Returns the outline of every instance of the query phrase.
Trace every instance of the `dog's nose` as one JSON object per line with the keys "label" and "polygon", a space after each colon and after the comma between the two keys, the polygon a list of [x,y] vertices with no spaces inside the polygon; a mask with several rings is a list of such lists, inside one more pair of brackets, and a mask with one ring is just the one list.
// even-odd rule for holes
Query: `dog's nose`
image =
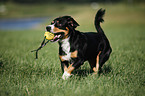
{"label": "dog's nose", "polygon": [[46,28],[47,31],[50,31],[51,29],[50,25],[49,27],[48,25]]}

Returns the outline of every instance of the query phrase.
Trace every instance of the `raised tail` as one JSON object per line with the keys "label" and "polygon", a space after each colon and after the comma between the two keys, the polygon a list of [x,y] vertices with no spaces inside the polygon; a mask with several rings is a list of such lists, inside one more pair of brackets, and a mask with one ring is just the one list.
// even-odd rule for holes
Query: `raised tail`
{"label": "raised tail", "polygon": [[99,9],[95,17],[95,25],[96,29],[98,32],[99,33],[104,33],[104,32],[101,27],[100,24],[100,22],[104,22],[103,17],[105,13],[105,10],[101,9]]}

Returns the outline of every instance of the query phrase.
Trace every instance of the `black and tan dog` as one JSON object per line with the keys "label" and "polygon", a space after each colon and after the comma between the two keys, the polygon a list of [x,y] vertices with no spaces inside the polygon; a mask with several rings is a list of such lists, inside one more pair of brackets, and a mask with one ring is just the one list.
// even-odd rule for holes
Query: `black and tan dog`
{"label": "black and tan dog", "polygon": [[88,32],[83,33],[76,30],[75,29],[75,28],[80,25],[70,16],[64,16],[54,19],[51,24],[46,27],[46,30],[55,34],[55,37],[51,41],[53,42],[58,41],[59,43],[59,55],[61,63],[63,74],[62,78],[65,79],[69,78],[71,76],[71,72],[75,69],[81,66],[85,61],[89,61],[89,63],[91,67],[95,73],[98,73],[99,70],[103,65],[109,58],[110,54],[112,50],[110,46],[109,42],[102,29],[100,25],[100,22],[103,22],[103,15],[105,14],[105,10],[100,9],[97,13],[95,19],[95,26],[97,30],[97,32]]}

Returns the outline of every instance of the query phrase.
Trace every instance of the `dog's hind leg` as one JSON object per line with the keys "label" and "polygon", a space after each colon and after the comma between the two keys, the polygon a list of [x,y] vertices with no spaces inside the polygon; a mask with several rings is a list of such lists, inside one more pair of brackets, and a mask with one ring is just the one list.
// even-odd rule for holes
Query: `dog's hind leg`
{"label": "dog's hind leg", "polygon": [[89,60],[89,63],[94,72],[94,74],[97,74],[99,70],[99,62],[101,51],[100,51],[97,56],[96,58]]}
{"label": "dog's hind leg", "polygon": [[106,53],[101,55],[100,58],[101,56],[100,61],[100,68],[102,68],[102,67],[107,60],[109,59],[110,55],[110,54],[112,51],[112,49],[108,49]]}
{"label": "dog's hind leg", "polygon": [[93,74],[97,74],[99,70],[99,64],[100,60],[99,62],[100,58],[100,55],[101,51],[100,51],[97,56],[96,61],[96,67],[93,68],[93,70],[95,73]]}

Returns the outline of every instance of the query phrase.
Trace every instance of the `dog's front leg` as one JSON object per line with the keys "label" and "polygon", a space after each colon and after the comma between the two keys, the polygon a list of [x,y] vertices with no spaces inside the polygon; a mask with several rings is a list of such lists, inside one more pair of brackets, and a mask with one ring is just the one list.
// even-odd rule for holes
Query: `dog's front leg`
{"label": "dog's front leg", "polygon": [[72,74],[70,73],[76,68],[72,66],[74,64],[71,64],[64,72],[62,78],[65,80],[69,78]]}
{"label": "dog's front leg", "polygon": [[75,69],[79,67],[83,64],[84,60],[82,60],[79,58],[75,58],[74,61],[74,63],[73,63],[68,67],[66,71],[64,71],[62,78],[65,80],[69,78],[71,76],[72,76],[71,72]]}
{"label": "dog's front leg", "polygon": [[60,59],[62,72],[65,72],[67,70],[69,63],[68,61],[63,59],[63,56],[60,55],[59,57]]}
{"label": "dog's front leg", "polygon": [[68,67],[68,61],[61,61],[61,66],[62,72],[63,72],[67,71]]}

